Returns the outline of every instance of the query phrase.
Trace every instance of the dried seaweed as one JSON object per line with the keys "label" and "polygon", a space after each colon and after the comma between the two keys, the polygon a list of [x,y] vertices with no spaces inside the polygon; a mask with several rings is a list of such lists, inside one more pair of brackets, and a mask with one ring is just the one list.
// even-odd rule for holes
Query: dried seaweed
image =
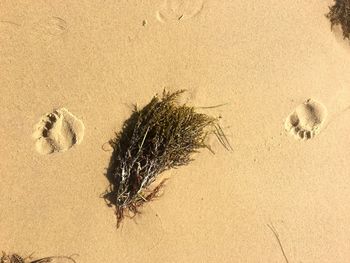
{"label": "dried seaweed", "polygon": [[218,119],[195,111],[195,108],[184,105],[178,105],[175,100],[185,91],[181,90],[173,93],[164,92],[161,98],[156,96],[141,110],[135,108],[130,118],[126,120],[121,131],[109,142],[113,149],[106,175],[111,185],[103,196],[109,206],[115,207],[118,228],[125,215],[135,216],[139,211],[139,207],[158,196],[160,189],[164,186],[165,180],[161,181],[153,190],[151,184],[156,180],[157,176],[166,170],[189,164],[192,159],[192,154],[202,148],[209,148],[204,141],[210,133],[214,133],[228,150],[230,146],[223,132],[218,123]]}
{"label": "dried seaweed", "polygon": [[333,6],[329,7],[329,13],[325,16],[330,20],[331,24],[331,30],[335,25],[340,25],[342,29],[344,39],[350,39],[350,0],[335,0],[335,4]]}
{"label": "dried seaweed", "polygon": [[73,256],[54,256],[33,260],[31,256],[24,258],[23,257],[18,255],[19,254],[8,254],[2,251],[2,255],[0,259],[0,263],[50,263],[48,262],[53,263],[58,262],[63,263],[61,262],[70,263],[76,263],[76,261],[71,257]]}
{"label": "dried seaweed", "polygon": [[278,233],[274,226],[269,224],[267,224],[267,227],[271,230],[275,237],[277,241],[283,255],[284,259],[287,262],[285,263],[289,263],[289,262],[288,258],[284,249]]}

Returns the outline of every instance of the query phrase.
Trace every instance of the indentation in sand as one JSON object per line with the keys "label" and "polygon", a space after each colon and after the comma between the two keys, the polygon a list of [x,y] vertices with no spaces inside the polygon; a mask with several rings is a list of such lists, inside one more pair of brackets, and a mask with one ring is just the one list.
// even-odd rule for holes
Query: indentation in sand
{"label": "indentation in sand", "polygon": [[285,127],[286,131],[293,135],[296,139],[303,140],[307,140],[312,138],[319,133],[325,121],[328,112],[324,105],[314,100],[309,99],[295,108],[295,109],[287,118],[285,122]]}
{"label": "indentation in sand", "polygon": [[85,128],[83,122],[73,115],[66,108],[61,108],[56,110],[51,113],[44,115],[39,122],[35,127],[35,131],[33,136],[36,140],[36,149],[39,153],[44,154],[50,154],[50,153],[66,151],[74,145],[76,144],[80,144],[83,138]]}
{"label": "indentation in sand", "polygon": [[41,35],[59,36],[63,34],[67,31],[68,27],[68,26],[67,22],[63,19],[59,17],[52,16],[44,19],[42,19],[33,25],[33,29]]}
{"label": "indentation in sand", "polygon": [[188,19],[194,17],[199,14],[202,10],[204,6],[204,0],[164,0],[163,4],[157,12],[156,16],[159,21],[165,23],[165,22],[174,21],[179,21]]}

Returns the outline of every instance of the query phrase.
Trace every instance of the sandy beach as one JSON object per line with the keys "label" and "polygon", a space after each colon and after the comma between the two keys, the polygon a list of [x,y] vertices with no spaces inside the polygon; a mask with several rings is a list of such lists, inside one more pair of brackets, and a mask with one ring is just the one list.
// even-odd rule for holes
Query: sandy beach
{"label": "sandy beach", "polygon": [[[175,262],[286,262],[285,255],[290,262],[350,262],[350,178],[349,173],[350,135],[350,44],[330,29],[330,24],[325,16],[332,1],[284,1],[145,0],[115,1],[109,0],[83,1],[15,1],[5,0],[0,2],[0,222],[0,251],[39,258],[52,255],[66,255],[79,254],[75,258],[78,263],[115,262],[142,263]],[[109,184],[105,176],[112,150],[104,146],[118,132],[136,104],[142,107],[156,94],[161,94],[164,88],[170,91],[187,89],[182,101],[197,107],[224,106],[200,110],[211,116],[222,116],[220,122],[233,149],[229,152],[213,137],[209,143],[215,154],[201,149],[190,165],[165,172],[164,176],[169,177],[162,197],[145,205],[141,214],[132,219],[125,219],[118,230],[114,212],[101,197]],[[38,145],[39,136],[32,135],[38,130],[53,129],[50,138],[55,144]],[[299,125],[296,135],[286,129],[285,122],[290,115],[290,130]],[[284,250],[285,256],[273,232],[269,226],[275,229]],[[310,125],[310,139],[308,133],[298,134],[305,126]],[[49,118],[58,123],[47,128]],[[310,98],[313,104],[305,105]]]}

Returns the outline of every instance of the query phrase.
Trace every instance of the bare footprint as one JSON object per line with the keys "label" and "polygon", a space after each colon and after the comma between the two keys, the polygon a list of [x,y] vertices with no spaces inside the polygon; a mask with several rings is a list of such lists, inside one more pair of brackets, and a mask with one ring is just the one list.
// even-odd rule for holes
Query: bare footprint
{"label": "bare footprint", "polygon": [[158,20],[161,22],[165,23],[171,21],[178,21],[188,19],[193,17],[199,14],[202,10],[204,6],[204,0],[164,0],[163,4],[158,11],[156,15]]}
{"label": "bare footprint", "polygon": [[324,105],[312,99],[308,99],[308,100],[296,107],[294,111],[289,115],[285,121],[285,125],[284,126],[287,132],[288,132],[292,135],[297,139],[302,140],[307,140],[312,138],[320,132],[323,126],[328,114],[328,112]]}
{"label": "bare footprint", "polygon": [[51,113],[44,115],[36,126],[33,136],[36,140],[36,149],[39,153],[44,154],[50,154],[50,153],[66,151],[67,150],[76,144],[80,144],[83,138],[85,128],[83,122],[73,115],[66,108],[61,108],[56,110]]}

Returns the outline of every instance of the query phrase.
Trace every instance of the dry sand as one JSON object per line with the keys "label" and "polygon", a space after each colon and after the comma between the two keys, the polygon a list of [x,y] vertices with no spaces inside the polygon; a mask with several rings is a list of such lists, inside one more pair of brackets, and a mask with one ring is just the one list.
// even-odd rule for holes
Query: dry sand
{"label": "dry sand", "polygon": [[[21,1],[1,0],[0,5],[0,208],[0,250],[28,255],[35,251],[34,257],[79,254],[76,261],[84,263],[107,262],[285,262],[282,252],[268,224],[276,228],[289,262],[350,262],[350,167],[350,112],[344,111],[350,104],[350,47],[330,31],[330,25],[324,15],[332,1],[275,1],[271,0],[223,1],[208,0],[187,2],[178,0],[84,1]],[[188,89],[188,102],[199,107],[230,103],[223,107],[205,110],[209,114],[222,117],[222,124],[235,150],[228,154],[216,140],[211,141],[216,155],[204,150],[191,165],[167,172],[170,177],[162,198],[147,205],[140,217],[125,221],[121,229],[116,230],[113,209],[107,207],[100,197],[108,185],[104,174],[111,153],[102,149],[103,144],[111,138],[130,114],[133,102],[143,106],[155,93],[160,93],[165,86],[172,91],[182,88]],[[32,135],[33,127],[44,114],[63,107],[69,109],[85,126],[84,140],[67,151],[44,155],[37,153]],[[305,141],[295,140],[284,128],[286,117],[309,98],[321,103],[328,110],[327,119],[317,136]]]}

